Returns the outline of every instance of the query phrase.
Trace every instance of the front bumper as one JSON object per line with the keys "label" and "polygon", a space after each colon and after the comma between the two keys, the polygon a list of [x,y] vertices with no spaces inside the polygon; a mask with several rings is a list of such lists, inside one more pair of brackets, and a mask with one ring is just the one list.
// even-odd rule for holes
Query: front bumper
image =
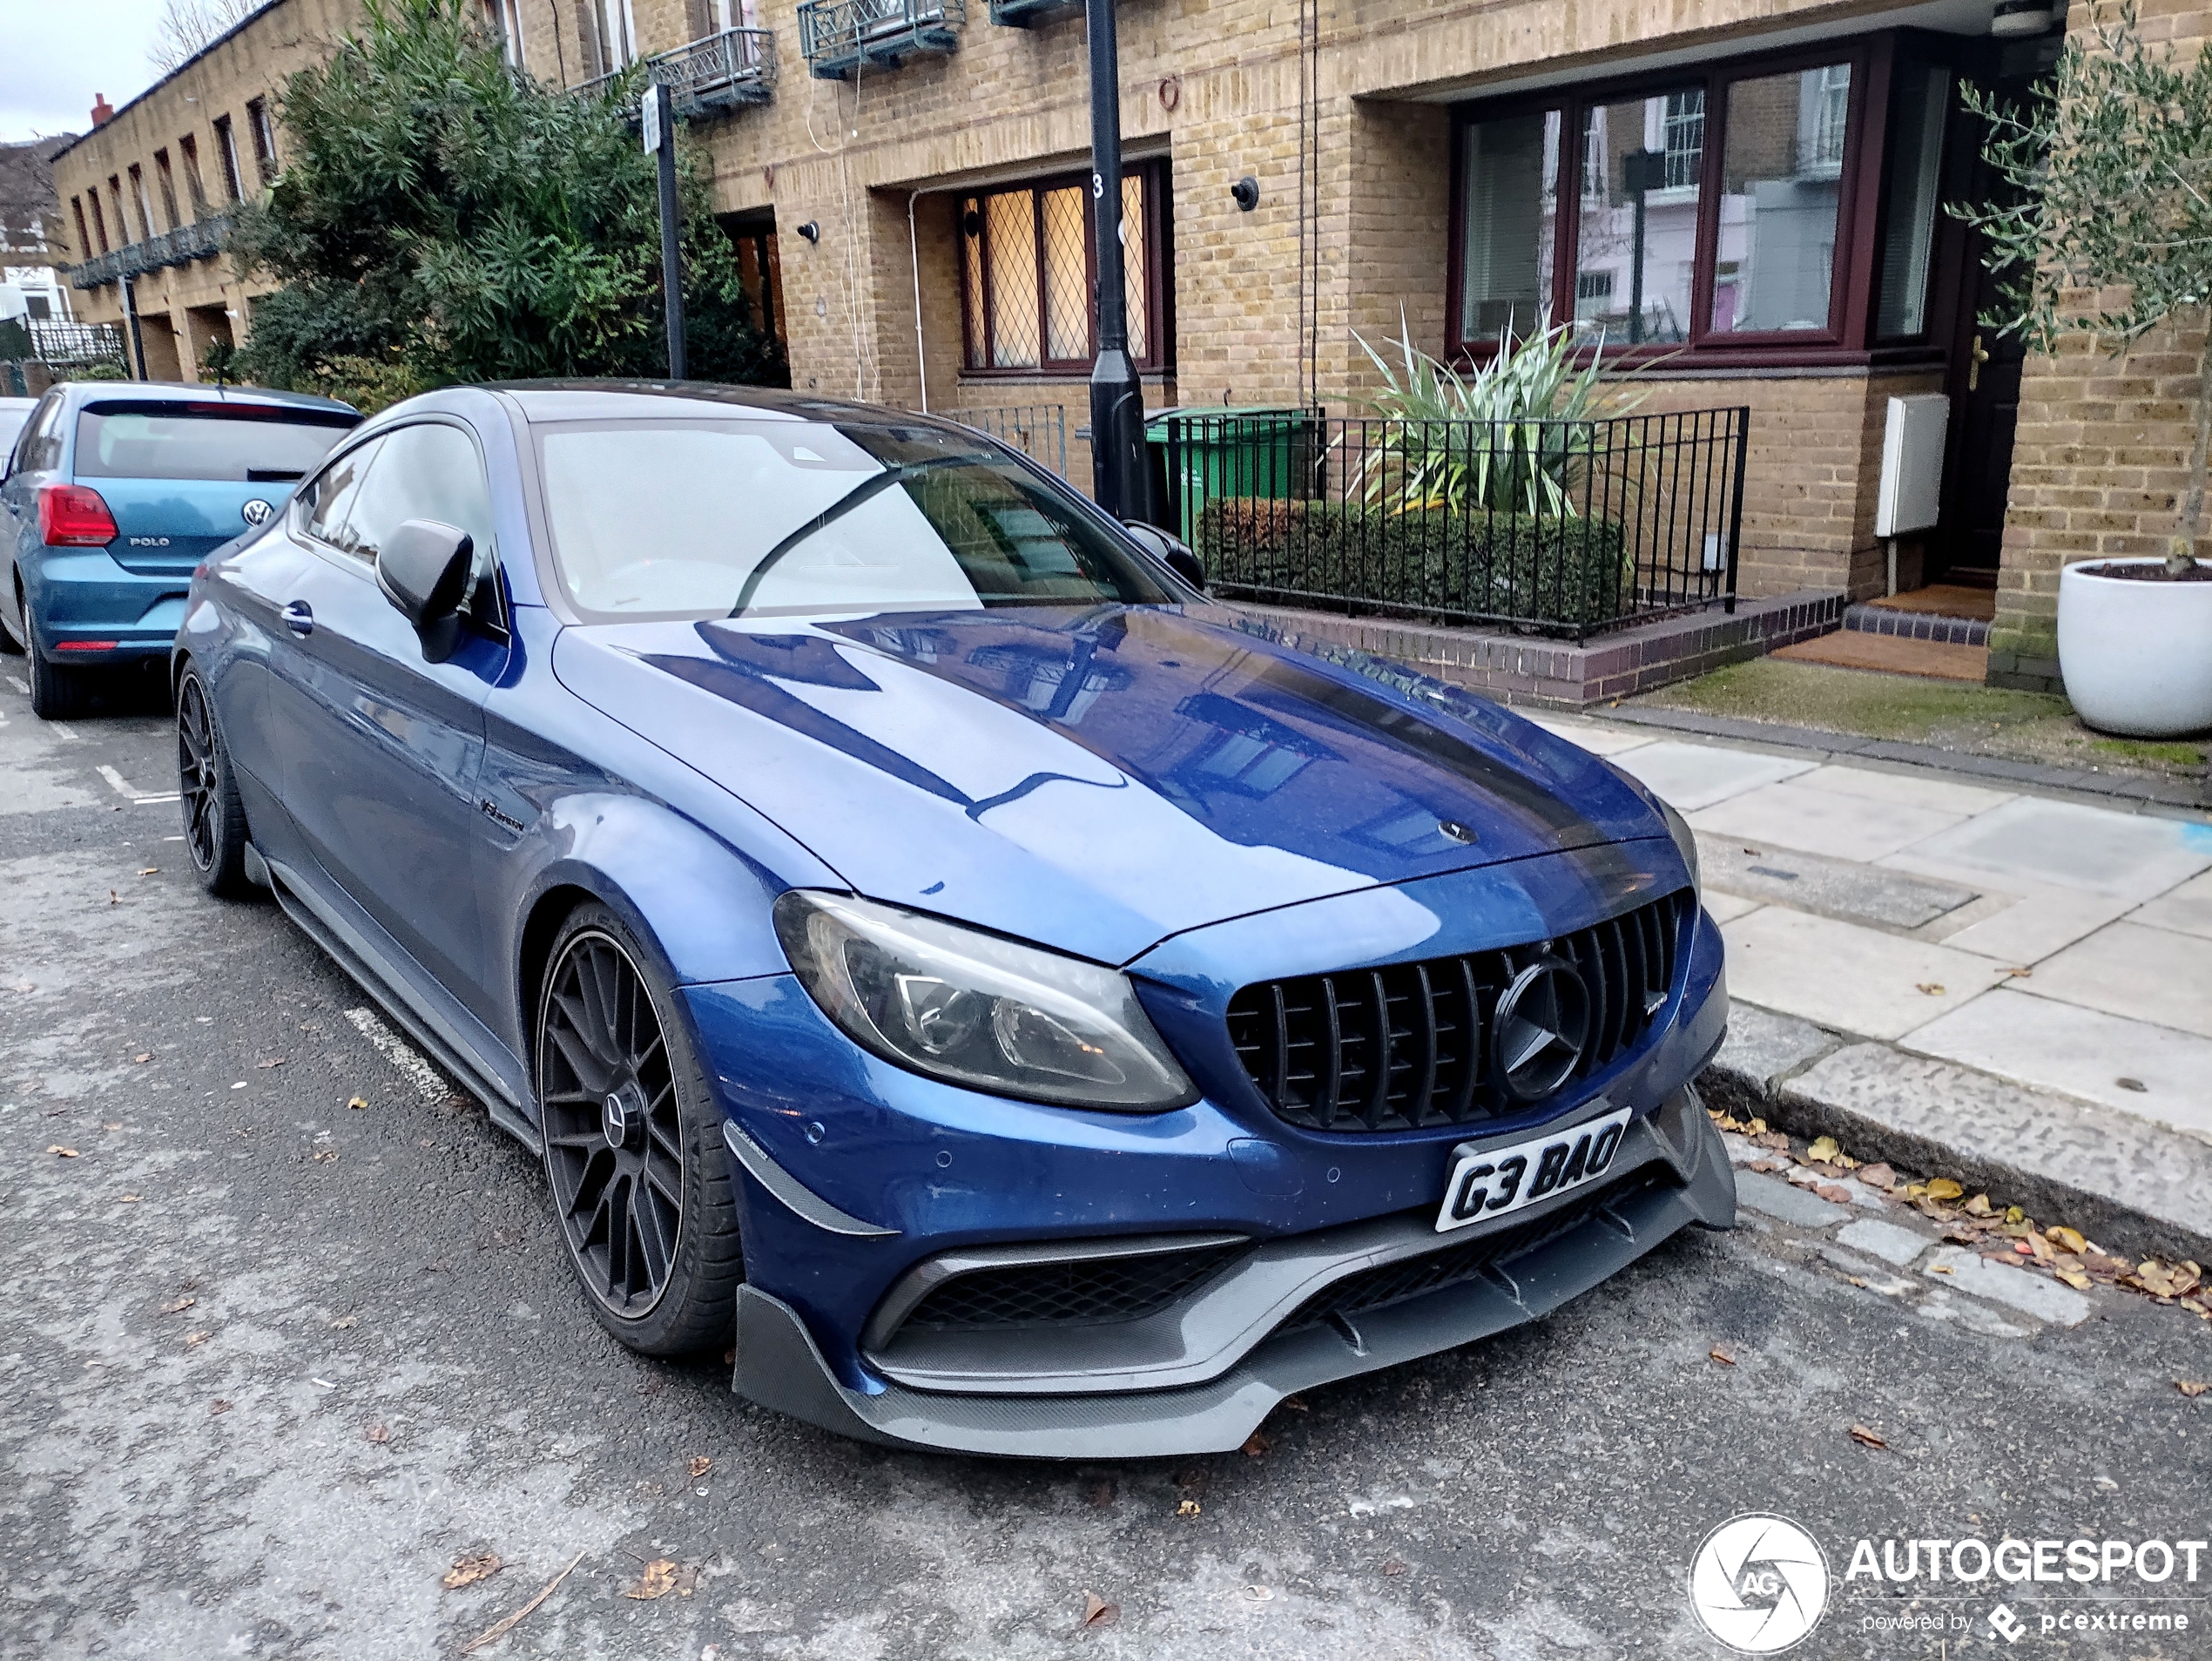
{"label": "front bumper", "polygon": [[[1179,1309],[1115,1329],[1089,1328],[1088,1367],[1055,1376],[1035,1368],[1019,1377],[976,1367],[961,1389],[956,1345],[936,1352],[934,1373],[873,1354],[882,1388],[858,1390],[840,1381],[797,1310],[774,1294],[749,1285],[739,1290],[734,1389],[758,1402],[863,1441],[934,1450],[1060,1459],[1150,1457],[1238,1448],[1279,1401],[1292,1393],[1441,1351],[1538,1319],[1624,1267],[1690,1223],[1721,1229],[1735,1222],[1735,1185],[1728,1161],[1694,1088],[1686,1084],[1629,1130],[1605,1188],[1519,1212],[1496,1225],[1435,1234],[1433,1207],[1270,1241],[1193,1293]],[[1453,1253],[1465,1272],[1428,1289],[1362,1308],[1356,1294],[1331,1298],[1326,1316],[1307,1319],[1325,1293],[1351,1292],[1365,1274]],[[1175,1355],[1159,1354],[1170,1328],[1183,1347]]]}

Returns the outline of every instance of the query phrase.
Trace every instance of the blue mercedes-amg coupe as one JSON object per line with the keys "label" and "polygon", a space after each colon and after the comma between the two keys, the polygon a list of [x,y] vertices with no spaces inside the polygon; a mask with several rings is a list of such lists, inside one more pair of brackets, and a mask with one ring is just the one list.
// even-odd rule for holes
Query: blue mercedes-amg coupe
{"label": "blue mercedes-amg coupe", "polygon": [[894,1445],[1091,1458],[1235,1448],[1288,1393],[1438,1351],[1542,1315],[1691,1225],[1733,1222],[1733,1178],[1692,1083],[1724,1031],[1722,940],[1699,904],[1694,842],[1681,820],[1615,768],[1494,705],[1386,664],[1307,656],[1190,584],[1188,550],[1110,518],[1022,457],[946,421],[788,395],[600,383],[455,389],[408,401],[350,433],[280,515],[198,571],[173,656],[182,795],[192,859],[214,894],[261,886],[543,1160],[572,1263],[607,1330],[653,1355],[735,1345],[738,1391],[821,1426]]}

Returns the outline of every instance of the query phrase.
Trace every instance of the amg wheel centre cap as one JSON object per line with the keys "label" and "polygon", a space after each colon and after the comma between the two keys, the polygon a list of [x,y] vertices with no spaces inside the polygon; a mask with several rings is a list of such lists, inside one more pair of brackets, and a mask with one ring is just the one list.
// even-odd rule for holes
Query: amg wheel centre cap
{"label": "amg wheel centre cap", "polygon": [[642,1104],[636,1101],[634,1087],[625,1087],[604,1097],[602,1111],[602,1131],[604,1140],[610,1149],[620,1151],[629,1144],[636,1130],[643,1122]]}
{"label": "amg wheel centre cap", "polygon": [[1493,1021],[1492,1058],[1495,1076],[1509,1096],[1519,1101],[1534,1101],[1548,1096],[1567,1082],[1581,1057],[1588,1038],[1589,1000],[1587,988],[1575,967],[1559,957],[1546,955],[1521,969],[1499,999]]}

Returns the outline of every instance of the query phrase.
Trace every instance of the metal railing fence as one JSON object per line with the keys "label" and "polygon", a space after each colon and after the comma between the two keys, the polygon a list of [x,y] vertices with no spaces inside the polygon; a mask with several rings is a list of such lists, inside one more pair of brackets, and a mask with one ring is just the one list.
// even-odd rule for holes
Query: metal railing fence
{"label": "metal railing fence", "polygon": [[1163,522],[1194,546],[1216,593],[1257,601],[1515,629],[1581,640],[1598,631],[1715,604],[1734,610],[1750,409],[1739,407],[1574,421],[1434,422],[1328,417],[1317,411],[1172,416],[1164,421]]}
{"label": "metal railing fence", "polygon": [[943,418],[965,425],[1018,449],[1064,479],[1067,475],[1067,428],[1064,405],[1010,406],[941,411]]}

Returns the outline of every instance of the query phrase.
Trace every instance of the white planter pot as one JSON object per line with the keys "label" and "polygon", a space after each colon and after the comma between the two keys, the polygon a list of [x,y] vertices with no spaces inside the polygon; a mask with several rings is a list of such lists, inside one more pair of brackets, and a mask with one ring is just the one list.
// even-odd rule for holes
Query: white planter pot
{"label": "white planter pot", "polygon": [[[2212,582],[2168,583],[2091,576],[2081,564],[2062,569],[2057,626],[2059,655],[2067,694],[2083,722],[2103,732],[2142,738],[2175,737],[2212,729]],[[2152,557],[2089,562],[2094,564],[2142,566],[2162,563]]]}

